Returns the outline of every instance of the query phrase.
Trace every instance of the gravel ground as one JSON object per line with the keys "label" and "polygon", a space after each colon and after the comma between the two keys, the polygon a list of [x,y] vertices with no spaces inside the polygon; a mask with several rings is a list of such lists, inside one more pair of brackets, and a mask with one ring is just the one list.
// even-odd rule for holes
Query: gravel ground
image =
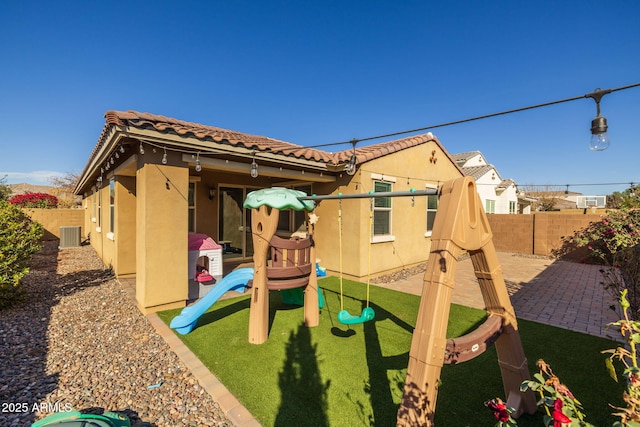
{"label": "gravel ground", "polygon": [[[58,241],[49,241],[33,259],[31,270],[24,283],[29,296],[25,302],[10,309],[0,311],[0,426],[27,426],[50,413],[72,409],[96,413],[115,411],[129,416],[134,426],[232,426],[218,406],[156,332],[90,246],[58,250]],[[159,383],[158,387],[148,388]]]}

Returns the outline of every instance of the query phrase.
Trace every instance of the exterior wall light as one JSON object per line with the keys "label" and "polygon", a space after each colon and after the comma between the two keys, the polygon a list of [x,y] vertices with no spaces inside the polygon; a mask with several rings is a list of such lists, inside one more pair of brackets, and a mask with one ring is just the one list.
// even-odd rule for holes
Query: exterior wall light
{"label": "exterior wall light", "polygon": [[216,194],[216,190],[215,187],[210,187],[209,190],[209,200],[213,200],[214,199]]}

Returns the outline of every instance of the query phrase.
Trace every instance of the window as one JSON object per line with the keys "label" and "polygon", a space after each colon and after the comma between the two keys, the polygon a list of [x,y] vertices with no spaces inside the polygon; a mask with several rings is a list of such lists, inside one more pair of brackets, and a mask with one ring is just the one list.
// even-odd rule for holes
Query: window
{"label": "window", "polygon": [[427,195],[427,217],[426,232],[425,236],[431,236],[436,215],[438,204],[438,195]]}
{"label": "window", "polygon": [[92,222],[96,222],[97,206],[97,188],[95,188],[92,197],[92,213],[91,220]]}
{"label": "window", "polygon": [[[391,197],[374,197],[373,216],[373,229],[372,231],[374,242],[377,236],[391,236]],[[387,182],[374,181],[374,192],[389,192],[392,188],[392,183]]]}
{"label": "window", "polygon": [[99,232],[101,231],[102,215],[102,204],[101,191],[97,190],[97,223],[96,231]]}
{"label": "window", "polygon": [[110,212],[109,231],[112,235],[114,233],[115,225],[115,179],[111,177],[109,184],[109,206]]}
{"label": "window", "polygon": [[516,214],[517,212],[517,202],[513,201],[510,201],[509,204],[509,213],[512,214]]}
{"label": "window", "polygon": [[195,216],[196,212],[195,199],[195,182],[190,182],[188,192],[188,232],[195,233],[196,228],[195,227]]}
{"label": "window", "polygon": [[495,200],[493,200],[487,199],[485,202],[485,212],[488,213],[495,213]]}

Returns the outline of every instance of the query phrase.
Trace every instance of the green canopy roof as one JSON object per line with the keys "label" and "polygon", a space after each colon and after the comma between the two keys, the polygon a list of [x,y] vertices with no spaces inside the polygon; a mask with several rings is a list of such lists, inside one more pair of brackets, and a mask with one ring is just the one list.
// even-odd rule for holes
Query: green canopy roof
{"label": "green canopy roof", "polygon": [[306,210],[310,211],[314,209],[314,201],[310,200],[301,201],[297,198],[307,196],[306,192],[280,187],[273,187],[264,189],[253,191],[248,194],[243,206],[246,208],[256,209],[263,205],[281,210],[288,209],[293,209],[297,211]]}

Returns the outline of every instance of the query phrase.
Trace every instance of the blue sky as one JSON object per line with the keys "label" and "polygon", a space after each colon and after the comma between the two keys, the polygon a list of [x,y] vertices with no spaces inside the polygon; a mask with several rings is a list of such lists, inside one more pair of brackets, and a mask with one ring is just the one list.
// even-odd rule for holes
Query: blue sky
{"label": "blue sky", "polygon": [[[104,125],[104,113],[109,110],[136,110],[256,134],[304,145],[316,145],[413,129],[583,95],[597,88],[614,88],[640,82],[640,1],[373,1],[130,1],[3,1],[0,15],[0,173],[10,183],[48,183],[51,175],[82,171]],[[628,185],[572,185],[640,182],[640,87],[607,94],[601,101],[602,115],[608,119],[611,148],[602,152],[589,151],[590,123],[597,113],[594,101],[588,99],[432,130],[450,153],[480,150],[504,178],[512,178],[520,185],[571,185],[570,190],[592,195],[624,190]]]}

